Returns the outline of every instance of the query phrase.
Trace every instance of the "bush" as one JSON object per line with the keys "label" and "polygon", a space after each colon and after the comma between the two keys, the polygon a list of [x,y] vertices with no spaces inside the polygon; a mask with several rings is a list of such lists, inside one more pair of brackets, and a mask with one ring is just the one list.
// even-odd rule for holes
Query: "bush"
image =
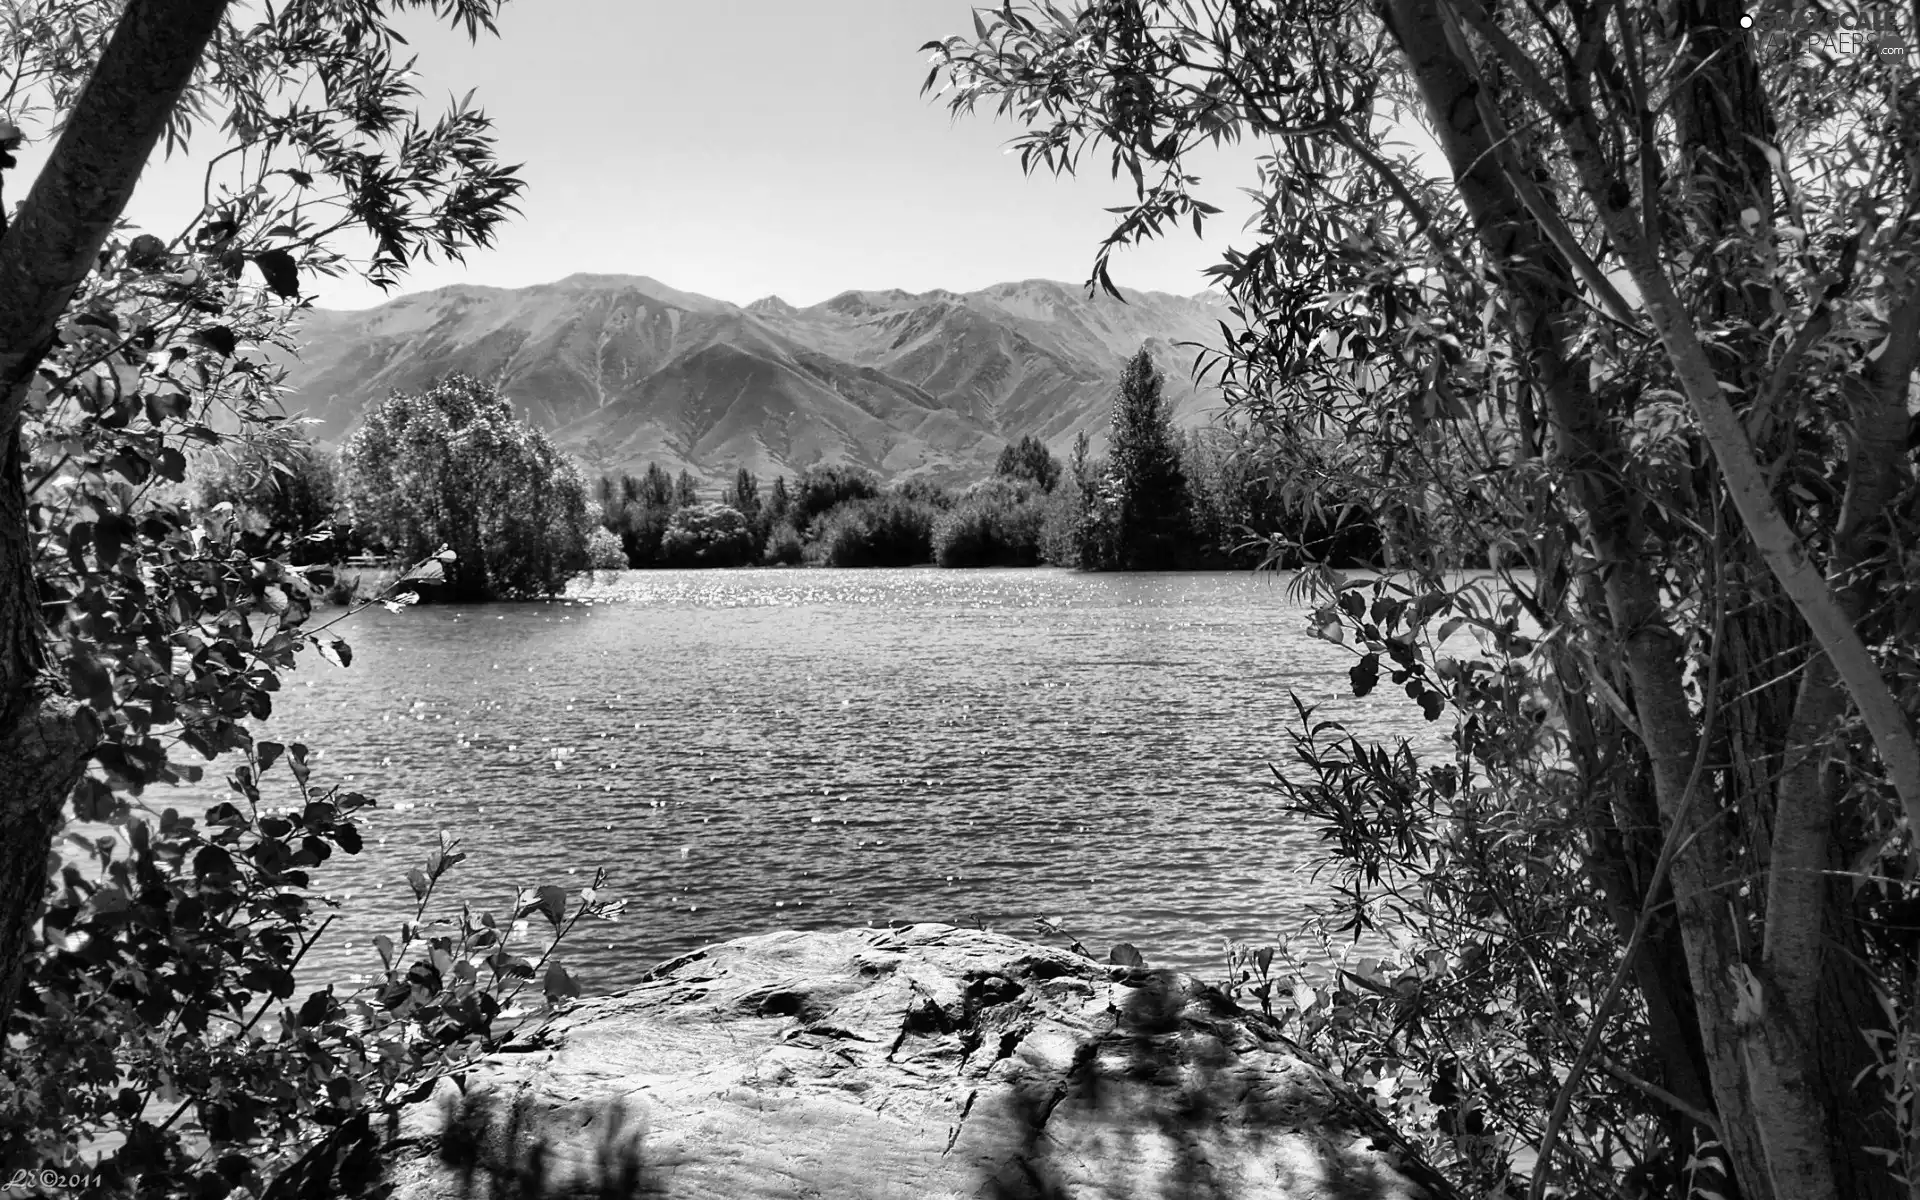
{"label": "bush", "polygon": [[768,534],[762,560],[767,565],[798,565],[804,560],[804,546],[799,534],[791,524],[783,522],[772,527]]}
{"label": "bush", "polygon": [[737,509],[714,501],[686,506],[675,512],[661,541],[661,556],[668,564],[677,566],[726,567],[743,565],[751,561],[754,553],[754,537],[749,522]]}
{"label": "bush", "polygon": [[824,465],[810,468],[801,475],[796,485],[788,518],[798,530],[804,533],[815,533],[812,527],[816,519],[849,502],[877,497],[880,493],[879,486],[872,476],[858,468],[841,465]]}
{"label": "bush", "polygon": [[965,498],[936,522],[932,538],[935,561],[942,567],[1032,566],[1041,562],[1041,540],[1044,517],[1041,492],[1033,485],[998,478],[971,489]]}
{"label": "bush", "polygon": [[589,535],[587,546],[589,565],[593,570],[620,570],[628,567],[628,560],[620,538],[609,529],[596,526]]}
{"label": "bush", "polygon": [[932,528],[937,512],[929,505],[916,503],[894,495],[854,501],[835,508],[817,523],[810,557],[836,567],[885,567],[922,565],[932,562]]}

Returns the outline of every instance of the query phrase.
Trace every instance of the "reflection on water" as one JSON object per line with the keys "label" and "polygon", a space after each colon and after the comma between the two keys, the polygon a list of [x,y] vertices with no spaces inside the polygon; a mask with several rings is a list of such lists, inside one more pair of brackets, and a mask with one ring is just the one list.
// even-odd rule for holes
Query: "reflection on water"
{"label": "reflection on water", "polygon": [[375,961],[365,941],[412,910],[404,873],[444,829],[464,838],[472,857],[447,878],[455,897],[503,910],[516,883],[582,886],[602,864],[631,905],[622,923],[591,925],[566,958],[590,988],[614,987],[662,959],[710,941],[780,928],[934,920],[1029,932],[1033,917],[1056,917],[1093,947],[1130,940],[1155,963],[1221,973],[1223,939],[1266,939],[1295,925],[1316,889],[1307,872],[1315,837],[1274,811],[1267,764],[1284,753],[1290,689],[1363,732],[1440,746],[1440,733],[1392,688],[1362,702],[1347,694],[1348,652],[1305,636],[1305,614],[1278,577],[1240,574],[1086,576],[1050,570],[962,572],[956,570],[627,572],[595,590],[618,601],[368,611],[343,628],[356,652],[349,670],[307,659],[256,734],[317,748],[316,777],[376,796],[364,854],[320,868],[315,884],[355,899],[308,963],[320,975],[360,975]]}

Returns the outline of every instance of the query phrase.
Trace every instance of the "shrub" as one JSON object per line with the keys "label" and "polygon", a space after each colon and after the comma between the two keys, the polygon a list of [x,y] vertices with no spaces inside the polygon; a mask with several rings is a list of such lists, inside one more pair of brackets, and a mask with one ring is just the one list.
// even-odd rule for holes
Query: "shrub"
{"label": "shrub", "polygon": [[619,570],[628,567],[628,560],[620,538],[610,530],[596,526],[589,535],[587,549],[590,569],[599,570]]}
{"label": "shrub", "polygon": [[817,523],[812,550],[813,559],[837,567],[884,567],[922,565],[932,562],[932,528],[937,512],[929,505],[916,503],[895,495],[854,501],[835,508]]}
{"label": "shrub", "polygon": [[998,478],[971,489],[965,498],[936,522],[932,538],[935,561],[943,567],[1032,566],[1041,562],[1041,539],[1044,516],[1041,493],[1034,485]]}
{"label": "shrub", "polygon": [[736,509],[714,501],[686,506],[675,512],[661,541],[661,557],[672,566],[739,566],[751,561],[754,549],[754,537],[747,519]]}
{"label": "shrub", "polygon": [[772,527],[767,537],[762,561],[769,565],[798,565],[804,560],[804,546],[799,534],[791,524],[783,522]]}

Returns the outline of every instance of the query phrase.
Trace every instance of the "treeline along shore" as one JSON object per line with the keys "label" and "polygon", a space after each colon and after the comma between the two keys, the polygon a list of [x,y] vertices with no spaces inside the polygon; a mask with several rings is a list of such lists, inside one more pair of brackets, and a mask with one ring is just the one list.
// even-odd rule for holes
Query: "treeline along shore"
{"label": "treeline along shore", "polygon": [[821,464],[765,481],[743,466],[716,497],[686,470],[590,475],[560,452],[541,431],[513,418],[510,400],[489,384],[455,374],[420,395],[396,393],[375,407],[336,455],[313,443],[284,439],[251,447],[198,486],[200,503],[231,506],[236,518],[262,539],[284,539],[337,601],[390,581],[377,563],[404,566],[449,547],[455,554],[432,580],[414,580],[425,597],[470,601],[556,594],[580,573],[639,568],[781,566],[974,568],[1051,565],[1086,570],[1210,570],[1302,565],[1379,566],[1393,559],[1393,539],[1377,513],[1345,499],[1310,467],[1316,447],[1297,442],[1298,461],[1288,465],[1231,427],[1174,429],[1162,391],[1163,377],[1145,348],[1128,361],[1114,397],[1106,456],[1095,457],[1083,432],[1064,463],[1031,435],[1004,447],[991,477],[957,488],[913,478],[889,483],[857,465]]}

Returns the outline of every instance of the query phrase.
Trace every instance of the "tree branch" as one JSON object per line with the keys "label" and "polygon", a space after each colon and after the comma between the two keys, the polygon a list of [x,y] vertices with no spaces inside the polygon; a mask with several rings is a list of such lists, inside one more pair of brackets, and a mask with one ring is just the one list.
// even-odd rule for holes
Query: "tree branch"
{"label": "tree branch", "polygon": [[64,126],[64,132],[0,242],[0,431],[9,430],[20,415],[32,374],[50,346],[60,317],[95,262],[102,245],[121,216],[182,92],[188,86],[229,0],[131,0]]}

